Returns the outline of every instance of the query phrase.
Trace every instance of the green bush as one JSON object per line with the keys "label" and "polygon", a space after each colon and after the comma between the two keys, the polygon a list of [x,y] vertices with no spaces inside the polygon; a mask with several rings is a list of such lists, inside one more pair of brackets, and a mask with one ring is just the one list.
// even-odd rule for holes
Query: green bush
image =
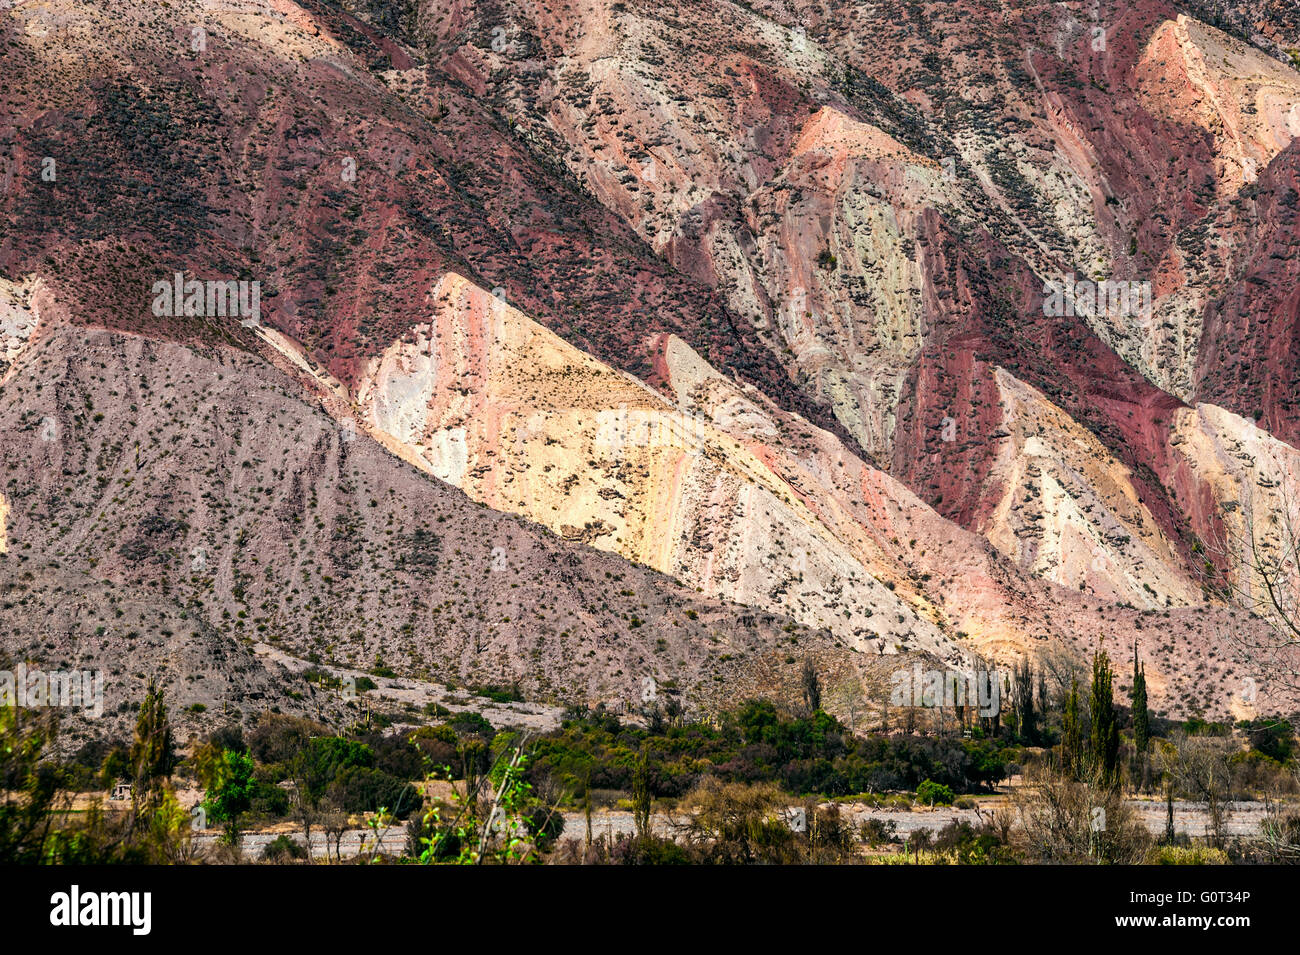
{"label": "green bush", "polygon": [[1269,719],[1259,719],[1239,724],[1246,732],[1251,748],[1282,764],[1289,762],[1295,756],[1295,730],[1289,721],[1277,717]]}
{"label": "green bush", "polygon": [[954,800],[954,794],[948,786],[926,779],[917,787],[916,794],[917,802],[923,805],[951,805]]}
{"label": "green bush", "polygon": [[517,685],[508,686],[490,685],[470,687],[472,692],[479,696],[488,698],[497,703],[523,702],[523,696]]}
{"label": "green bush", "polygon": [[1201,846],[1191,847],[1169,846],[1158,846],[1151,849],[1145,861],[1148,865],[1226,865],[1229,861],[1227,853],[1220,849]]}
{"label": "green bush", "polygon": [[611,854],[613,861],[625,865],[687,865],[692,863],[691,857],[685,848],[670,839],[649,835],[621,839],[616,843]]}
{"label": "green bush", "polygon": [[873,817],[869,817],[861,824],[860,833],[861,840],[873,848],[883,844],[898,843],[897,824],[892,821],[886,821]]}
{"label": "green bush", "polygon": [[489,740],[495,735],[495,730],[490,723],[479,713],[466,711],[457,714],[445,724],[452,728],[458,735],[474,735]]}
{"label": "green bush", "polygon": [[1015,864],[1018,860],[1009,843],[1009,828],[1000,827],[990,822],[977,827],[964,820],[954,820],[936,834],[933,845],[938,852],[948,855],[959,865]]}
{"label": "green bush", "polygon": [[261,779],[255,779],[252,788],[250,807],[251,811],[257,814],[274,817],[282,817],[288,814],[289,808],[289,795],[287,791],[274,783]]}
{"label": "green bush", "polygon": [[262,854],[262,859],[269,862],[278,863],[284,863],[297,860],[303,860],[307,858],[307,849],[283,833],[265,847]]}
{"label": "green bush", "polygon": [[423,805],[423,796],[409,783],[381,770],[364,767],[346,769],[331,785],[328,794],[331,802],[348,812],[376,812],[382,808],[390,812],[398,819],[405,819]]}

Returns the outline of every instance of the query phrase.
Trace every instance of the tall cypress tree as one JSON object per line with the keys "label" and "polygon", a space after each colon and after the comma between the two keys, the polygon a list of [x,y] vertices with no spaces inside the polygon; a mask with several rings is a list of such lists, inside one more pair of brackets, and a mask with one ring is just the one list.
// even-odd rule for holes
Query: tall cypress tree
{"label": "tall cypress tree", "polygon": [[1090,731],[1089,761],[1092,768],[1099,772],[1105,784],[1112,784],[1118,780],[1118,749],[1119,743],[1117,717],[1113,700],[1113,675],[1106,652],[1100,650],[1094,655],[1090,705],[1091,724]]}
{"label": "tall cypress tree", "polygon": [[1081,773],[1082,738],[1077,679],[1072,679],[1071,687],[1065,701],[1062,720],[1061,764],[1063,772],[1076,779]]}
{"label": "tall cypress tree", "polygon": [[650,825],[653,798],[651,777],[646,746],[643,742],[638,758],[634,764],[632,777],[633,817],[635,831],[638,838],[645,838],[652,834]]}
{"label": "tall cypress tree", "polygon": [[162,802],[163,786],[172,773],[176,761],[173,737],[168,718],[162,688],[150,678],[137,720],[134,742],[130,754],[134,778],[132,790],[133,803],[137,816],[155,810]]}
{"label": "tall cypress tree", "polygon": [[1131,696],[1131,702],[1138,781],[1138,785],[1144,791],[1148,788],[1150,771],[1148,752],[1150,737],[1150,716],[1148,708],[1144,666],[1138,659],[1136,640],[1134,646],[1134,669]]}
{"label": "tall cypress tree", "polygon": [[815,667],[810,659],[806,657],[801,674],[802,691],[805,704],[811,714],[821,708],[821,687],[819,678]]}
{"label": "tall cypress tree", "polygon": [[1034,706],[1034,690],[1032,670],[1027,659],[1021,659],[1015,675],[1015,709],[1019,733],[1023,740],[1032,745],[1037,742],[1037,717]]}
{"label": "tall cypress tree", "polygon": [[1136,640],[1134,644],[1133,675],[1131,698],[1135,748],[1140,755],[1146,753],[1150,737],[1150,720],[1147,701],[1144,666],[1139,661]]}

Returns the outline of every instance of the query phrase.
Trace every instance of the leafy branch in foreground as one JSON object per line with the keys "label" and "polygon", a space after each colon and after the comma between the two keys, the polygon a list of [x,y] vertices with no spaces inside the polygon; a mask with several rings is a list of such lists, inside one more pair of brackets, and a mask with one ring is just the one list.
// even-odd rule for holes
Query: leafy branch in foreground
{"label": "leafy branch in foreground", "polygon": [[[419,843],[425,847],[418,858],[421,863],[484,864],[521,864],[539,862],[538,847],[548,841],[552,822],[559,818],[557,806],[545,806],[536,795],[526,777],[529,759],[525,752],[527,733],[515,739],[499,738],[497,755],[487,775],[452,784],[450,803],[435,799],[421,821]],[[444,766],[442,776],[450,776],[450,768]],[[483,798],[485,792],[490,793],[490,799]]]}

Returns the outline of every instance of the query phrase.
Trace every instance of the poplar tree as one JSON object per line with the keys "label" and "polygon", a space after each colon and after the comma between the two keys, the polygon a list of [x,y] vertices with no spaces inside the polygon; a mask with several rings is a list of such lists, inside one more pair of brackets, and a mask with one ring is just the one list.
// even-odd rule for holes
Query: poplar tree
{"label": "poplar tree", "polygon": [[141,809],[153,809],[158,805],[165,781],[170,778],[176,761],[173,734],[169,723],[163,691],[151,678],[139,711],[130,757],[134,775],[133,797]]}
{"label": "poplar tree", "polygon": [[1037,716],[1034,704],[1034,690],[1032,670],[1027,659],[1021,659],[1015,675],[1015,708],[1019,734],[1027,743],[1034,744],[1037,739]]}
{"label": "poplar tree", "polygon": [[1077,679],[1072,679],[1070,690],[1066,698],[1062,719],[1061,762],[1063,772],[1076,779],[1080,774],[1082,759],[1082,738]]}
{"label": "poplar tree", "polygon": [[1094,657],[1090,705],[1091,717],[1089,759],[1091,768],[1100,773],[1103,782],[1109,786],[1118,780],[1118,754],[1119,742],[1117,716],[1113,700],[1113,672],[1110,667],[1108,657],[1104,651],[1098,650]]}
{"label": "poplar tree", "polygon": [[1150,741],[1150,718],[1148,708],[1144,666],[1139,662],[1136,641],[1134,645],[1133,674],[1131,697],[1132,718],[1136,751],[1141,755],[1145,755]]}
{"label": "poplar tree", "polygon": [[1150,716],[1148,708],[1144,666],[1138,659],[1136,640],[1134,644],[1133,675],[1131,694],[1131,707],[1134,735],[1135,751],[1140,777],[1140,786],[1144,791],[1149,785],[1149,762],[1147,752],[1150,741]]}

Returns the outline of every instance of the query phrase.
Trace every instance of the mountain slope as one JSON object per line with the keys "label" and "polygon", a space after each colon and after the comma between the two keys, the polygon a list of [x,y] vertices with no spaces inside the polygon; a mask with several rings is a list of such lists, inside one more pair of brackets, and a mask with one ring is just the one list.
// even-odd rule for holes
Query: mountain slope
{"label": "mountain slope", "polygon": [[[11,565],[73,561],[69,571],[204,616],[217,640],[269,640],[362,669],[380,656],[406,674],[521,683],[548,700],[628,698],[647,667],[702,708],[739,691],[792,692],[795,661],[812,654],[837,674],[860,670],[866,656],[918,649],[951,661],[1112,650],[1118,658],[1159,629],[1150,670],[1155,698],[1175,711],[1242,712],[1231,634],[1256,624],[1201,583],[1222,539],[1295,497],[1300,417],[1296,227],[1300,78],[1284,51],[1295,22],[1241,2],[1229,13],[1260,48],[1194,19],[1176,2],[1010,5],[984,0],[915,3],[373,0],[187,0],[107,6],[54,0],[0,10],[6,120],[0,126],[0,396],[14,425],[0,510],[0,550]],[[260,316],[156,315],[151,287],[179,272],[189,279],[261,282]],[[1096,281],[1150,283],[1151,311],[1085,307]],[[505,528],[532,565],[568,567],[559,578],[485,577],[516,544],[487,542]],[[1051,311],[1049,285],[1066,278],[1072,307]],[[185,574],[198,548],[211,570]]]}
{"label": "mountain slope", "polygon": [[177,608],[229,640],[266,643],[366,670],[379,660],[407,675],[477,685],[518,683],[531,697],[565,702],[638,699],[645,676],[681,687],[682,701],[698,708],[755,685],[795,686],[798,666],[782,662],[792,653],[817,659],[832,674],[847,666],[848,652],[823,632],[798,630],[795,647],[783,619],[708,600],[644,568],[557,540],[531,525],[479,507],[439,482],[430,480],[305,400],[300,383],[261,360],[228,349],[191,347],[64,325],[51,330],[19,358],[0,392],[0,465],[4,467],[9,569],[15,576],[55,569]]}

